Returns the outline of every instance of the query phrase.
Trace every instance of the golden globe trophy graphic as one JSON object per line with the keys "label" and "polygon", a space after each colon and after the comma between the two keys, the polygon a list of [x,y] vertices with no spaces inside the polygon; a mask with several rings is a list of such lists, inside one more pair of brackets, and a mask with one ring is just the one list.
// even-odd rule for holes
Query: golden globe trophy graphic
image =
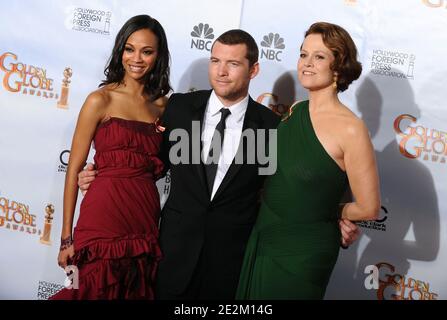
{"label": "golden globe trophy graphic", "polygon": [[52,204],[48,204],[45,209],[46,213],[45,218],[44,229],[42,237],[41,236],[40,241],[42,244],[51,245],[51,241],[50,239],[52,223],[53,217],[52,216],[54,212],[54,207]]}
{"label": "golden globe trophy graphic", "polygon": [[68,68],[65,68],[63,73],[64,77],[62,83],[60,99],[57,104],[57,107],[60,108],[64,109],[68,109],[68,103],[69,85],[71,81],[68,79],[72,77],[72,70],[70,67],[66,67]]}

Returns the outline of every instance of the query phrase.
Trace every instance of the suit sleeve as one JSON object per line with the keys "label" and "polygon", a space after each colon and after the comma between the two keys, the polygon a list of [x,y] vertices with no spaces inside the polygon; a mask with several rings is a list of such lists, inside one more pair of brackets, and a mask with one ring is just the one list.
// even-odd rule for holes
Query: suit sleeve
{"label": "suit sleeve", "polygon": [[161,143],[159,156],[164,165],[164,168],[160,178],[164,177],[169,169],[170,169],[169,152],[170,149],[169,136],[172,129],[171,125],[172,119],[172,111],[175,98],[175,93],[169,99],[162,117],[161,118],[161,124],[165,129],[163,133],[163,138]]}

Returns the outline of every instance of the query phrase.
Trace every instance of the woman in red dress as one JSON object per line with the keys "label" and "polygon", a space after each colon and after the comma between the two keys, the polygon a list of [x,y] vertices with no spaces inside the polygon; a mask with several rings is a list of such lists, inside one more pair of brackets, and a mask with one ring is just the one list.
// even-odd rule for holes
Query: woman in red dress
{"label": "woman in red dress", "polygon": [[[89,95],[81,109],[73,138],[64,191],[63,223],[58,263],[63,269],[68,265],[75,265],[79,271],[79,289],[63,289],[50,299],[153,299],[153,281],[161,253],[158,243],[158,223],[160,211],[159,196],[155,182],[163,170],[163,165],[158,156],[163,128],[157,124],[167,100],[166,95],[171,89],[169,83],[169,54],[165,32],[158,21],[146,15],[139,15],[128,20],[118,33],[109,63],[105,70],[106,80],[101,83],[100,88]],[[97,174],[81,204],[79,217],[72,236],[73,219],[78,191],[77,176],[84,166],[92,141],[96,151],[94,156]]]}

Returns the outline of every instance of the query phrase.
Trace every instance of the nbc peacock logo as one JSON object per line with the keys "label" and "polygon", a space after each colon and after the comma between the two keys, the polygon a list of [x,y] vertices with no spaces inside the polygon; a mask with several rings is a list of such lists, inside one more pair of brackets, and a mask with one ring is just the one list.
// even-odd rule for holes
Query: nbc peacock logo
{"label": "nbc peacock logo", "polygon": [[212,39],[214,39],[213,29],[209,24],[205,23],[199,23],[198,25],[194,26],[192,32],[190,33],[192,37],[191,42],[191,49],[195,48],[199,50],[204,50],[211,51]]}
{"label": "nbc peacock logo", "polygon": [[281,50],[285,49],[284,39],[277,33],[268,33],[270,34],[264,36],[263,39],[260,44],[261,44],[261,59],[263,58],[268,60],[275,61],[281,61],[280,55],[283,51]]}

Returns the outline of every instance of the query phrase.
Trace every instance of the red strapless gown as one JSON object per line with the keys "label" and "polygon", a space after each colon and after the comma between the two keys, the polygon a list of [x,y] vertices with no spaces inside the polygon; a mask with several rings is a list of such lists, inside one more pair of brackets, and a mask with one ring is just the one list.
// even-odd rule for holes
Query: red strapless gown
{"label": "red strapless gown", "polygon": [[155,124],[118,118],[111,118],[97,127],[94,139],[96,153],[94,157],[98,175],[91,185],[81,204],[79,217],[74,232],[74,243],[75,255],[69,263],[79,268],[79,289],[63,289],[50,299],[153,299],[155,274],[161,253],[158,243],[158,223],[160,211],[160,203],[158,191],[155,182],[164,168],[161,160],[157,157],[162,137]]}

